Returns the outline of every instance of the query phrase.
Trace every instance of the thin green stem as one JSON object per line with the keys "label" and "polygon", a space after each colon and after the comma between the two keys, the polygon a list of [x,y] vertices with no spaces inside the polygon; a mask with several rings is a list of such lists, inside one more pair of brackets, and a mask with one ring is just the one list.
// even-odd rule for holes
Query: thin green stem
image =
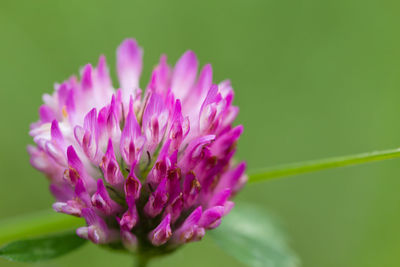
{"label": "thin green stem", "polygon": [[62,214],[57,213],[52,210],[46,210],[17,217],[5,219],[0,222],[0,246],[8,242],[20,239],[25,239],[37,236],[54,233],[75,228],[84,225],[84,221],[82,219]]}
{"label": "thin green stem", "polygon": [[359,154],[339,157],[334,157],[325,159],[301,162],[299,163],[287,164],[251,172],[249,175],[249,182],[251,183],[265,181],[281,177],[295,175],[340,167],[366,163],[370,162],[383,160],[396,158],[400,158],[400,148],[394,149]]}
{"label": "thin green stem", "polygon": [[149,259],[140,255],[137,255],[135,258],[134,267],[147,267],[149,262]]}

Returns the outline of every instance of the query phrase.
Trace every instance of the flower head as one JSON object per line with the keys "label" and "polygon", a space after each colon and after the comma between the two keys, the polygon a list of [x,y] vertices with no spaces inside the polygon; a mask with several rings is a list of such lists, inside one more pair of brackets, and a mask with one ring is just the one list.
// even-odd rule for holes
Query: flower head
{"label": "flower head", "polygon": [[100,57],[97,67],[87,64],[81,71],[81,79],[73,76],[61,84],[56,84],[54,93],[43,97],[44,103],[39,110],[40,120],[32,125],[30,133],[36,145],[28,147],[32,165],[47,176],[50,182],[50,189],[56,200],[53,207],[56,211],[84,218],[87,226],[77,229],[77,234],[96,243],[105,244],[122,242],[126,249],[133,251],[141,247],[173,249],[184,243],[200,240],[207,230],[218,227],[222,218],[234,207],[231,199],[246,182],[245,163],[233,164],[232,159],[236,149],[235,145],[243,130],[242,126],[231,127],[239,108],[232,106],[233,92],[229,80],[213,85],[211,65],[205,65],[198,76],[198,60],[192,51],[185,52],[172,69],[168,64],[165,56],[161,56],[160,62],[154,69],[143,96],[139,84],[142,67],[142,50],[133,39],[127,39],[117,49],[117,71],[120,89],[113,88],[104,56]]}

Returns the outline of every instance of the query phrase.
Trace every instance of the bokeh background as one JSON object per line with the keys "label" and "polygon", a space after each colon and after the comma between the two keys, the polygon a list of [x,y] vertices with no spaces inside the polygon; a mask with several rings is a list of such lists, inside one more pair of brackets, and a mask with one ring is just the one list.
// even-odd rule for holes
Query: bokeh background
{"label": "bokeh background", "polygon": [[[277,164],[396,147],[400,146],[400,30],[400,2],[392,0],[276,0],[208,1],[149,0],[145,1],[55,0],[16,1],[0,0],[0,115],[1,121],[0,142],[0,219],[49,208],[52,202],[44,177],[29,166],[26,145],[32,142],[28,134],[29,124],[36,120],[42,94],[52,92],[53,82],[60,82],[88,62],[96,62],[100,53],[104,53],[113,70],[115,63],[115,49],[125,37],[135,37],[144,49],[144,72],[141,84],[145,85],[161,53],[167,53],[171,64],[187,49],[194,49],[202,64],[212,62],[216,80],[231,78],[236,92],[235,102],[242,109],[237,121],[245,125],[245,132],[240,142],[237,158],[247,160],[250,170]],[[400,266],[400,160],[383,162],[299,176],[248,186],[237,199],[256,204],[280,217],[291,238],[291,244],[306,267]],[[151,266],[244,266],[221,251],[208,237],[202,242],[189,245],[174,255],[154,262]],[[88,244],[84,249],[61,258],[34,266],[130,266],[131,257],[111,253]],[[6,262],[0,258],[0,266],[9,267],[27,265]]]}

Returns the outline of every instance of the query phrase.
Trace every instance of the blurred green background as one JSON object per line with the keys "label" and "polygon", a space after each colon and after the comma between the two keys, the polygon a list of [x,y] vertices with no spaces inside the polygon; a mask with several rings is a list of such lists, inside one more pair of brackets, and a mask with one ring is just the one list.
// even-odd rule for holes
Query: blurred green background
{"label": "blurred green background", "polygon": [[[28,134],[29,124],[36,120],[42,94],[52,92],[54,82],[59,82],[77,72],[87,62],[96,62],[100,53],[105,53],[113,70],[115,63],[115,49],[125,37],[134,37],[144,49],[144,74],[141,82],[144,87],[161,53],[167,53],[171,64],[187,49],[194,49],[202,64],[212,62],[216,80],[231,78],[236,92],[235,102],[242,109],[237,121],[245,125],[245,132],[240,142],[237,158],[247,160],[250,170],[276,164],[397,147],[400,143],[400,75],[399,0],[342,0],[332,1],[310,0],[176,1],[168,0],[117,1],[37,0],[22,1],[0,0],[0,95],[1,141],[0,218],[7,217],[49,208],[52,202],[45,178],[30,167],[25,145],[32,142]],[[394,160],[367,165],[321,172],[247,186],[237,199],[257,204],[281,217],[291,238],[291,243],[306,267],[400,266],[400,160]],[[209,237],[202,242],[189,245],[173,256],[154,262],[153,266],[243,266],[216,247]],[[59,259],[34,266],[130,266],[132,260],[125,255],[113,254],[88,244],[84,249]],[[27,266],[0,260],[0,266]]]}

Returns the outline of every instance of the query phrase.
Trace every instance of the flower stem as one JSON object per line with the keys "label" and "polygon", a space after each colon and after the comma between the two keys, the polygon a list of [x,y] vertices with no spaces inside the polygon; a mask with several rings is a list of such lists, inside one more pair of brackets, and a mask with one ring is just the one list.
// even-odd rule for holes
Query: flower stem
{"label": "flower stem", "polygon": [[249,174],[249,182],[251,183],[265,181],[281,177],[294,175],[334,168],[347,166],[361,164],[370,162],[383,160],[396,158],[400,157],[400,148],[395,149],[384,150],[345,156],[309,161],[282,165],[268,168],[257,171],[254,171]]}
{"label": "flower stem", "polygon": [[139,255],[138,254],[135,258],[135,262],[134,267],[147,267],[148,265],[149,259]]}

